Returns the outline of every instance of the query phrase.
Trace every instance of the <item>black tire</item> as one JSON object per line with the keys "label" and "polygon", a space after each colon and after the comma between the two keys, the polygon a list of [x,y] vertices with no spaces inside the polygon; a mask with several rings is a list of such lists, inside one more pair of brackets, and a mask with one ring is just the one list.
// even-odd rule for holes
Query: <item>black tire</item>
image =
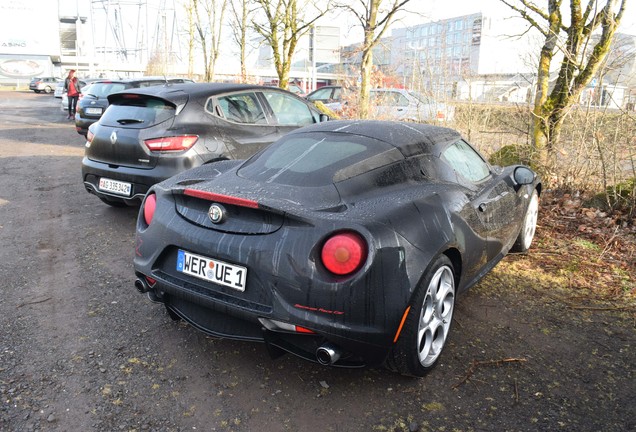
{"label": "black tire", "polygon": [[386,366],[390,369],[403,375],[419,377],[426,375],[437,363],[448,338],[450,330],[454,308],[456,287],[453,265],[447,256],[441,254],[432,264],[429,270],[420,283],[411,304],[402,332],[393,347],[387,359]]}
{"label": "black tire", "polygon": [[40,93],[40,90],[34,90],[35,93]]}
{"label": "black tire", "polygon": [[126,207],[128,206],[122,200],[112,199],[108,199],[103,197],[99,197],[102,202],[110,206],[119,208]]}
{"label": "black tire", "polygon": [[535,234],[538,215],[539,201],[537,190],[534,190],[529,200],[529,201],[521,228],[517,238],[511,249],[512,252],[522,253],[527,252],[530,247]]}

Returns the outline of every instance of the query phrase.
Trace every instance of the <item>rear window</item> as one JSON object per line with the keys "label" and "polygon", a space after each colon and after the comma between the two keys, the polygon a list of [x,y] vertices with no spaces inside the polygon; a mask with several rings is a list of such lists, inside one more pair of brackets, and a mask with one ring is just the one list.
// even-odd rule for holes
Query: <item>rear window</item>
{"label": "rear window", "polygon": [[140,128],[138,129],[149,127],[170,119],[175,116],[176,106],[162,99],[144,96],[134,95],[126,95],[110,105],[101,118],[100,123],[108,126],[119,127]]}
{"label": "rear window", "polygon": [[263,152],[250,159],[238,172],[239,176],[261,182],[303,186],[324,186],[333,183],[336,173],[392,149],[391,145],[375,139],[348,134],[328,133],[305,133],[294,134],[284,137],[275,144],[269,147]]}
{"label": "rear window", "polygon": [[100,98],[105,97],[113,93],[117,92],[122,91],[129,87],[125,83],[105,82],[98,82],[90,85],[90,88],[85,89],[83,92],[84,94],[88,94],[96,96]]}

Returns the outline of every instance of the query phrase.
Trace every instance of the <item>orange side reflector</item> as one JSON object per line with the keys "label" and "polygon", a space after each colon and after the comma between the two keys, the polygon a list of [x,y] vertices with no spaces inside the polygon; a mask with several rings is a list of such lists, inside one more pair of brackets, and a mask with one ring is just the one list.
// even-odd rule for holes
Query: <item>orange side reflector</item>
{"label": "orange side reflector", "polygon": [[393,343],[396,343],[399,337],[407,317],[410,310],[410,306],[408,306],[404,313],[401,321],[397,331],[395,335]]}

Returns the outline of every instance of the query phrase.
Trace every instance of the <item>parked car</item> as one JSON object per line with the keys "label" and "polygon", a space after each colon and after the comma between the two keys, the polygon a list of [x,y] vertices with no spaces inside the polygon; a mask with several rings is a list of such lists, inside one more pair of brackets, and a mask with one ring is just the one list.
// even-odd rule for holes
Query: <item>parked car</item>
{"label": "parked car", "polygon": [[29,89],[37,93],[43,92],[49,94],[55,91],[56,84],[62,79],[53,77],[35,77],[30,80]]}
{"label": "parked car", "polygon": [[87,191],[96,195],[107,204],[117,206],[126,204],[137,205],[152,185],[185,170],[219,159],[245,159],[291,130],[328,119],[311,104],[284,90],[276,88],[235,84],[196,84],[175,84],[138,89],[131,89],[108,96],[109,107],[99,121],[90,127],[82,167],[82,176]]}
{"label": "parked car", "polygon": [[86,136],[89,126],[98,120],[108,106],[108,96],[113,93],[133,88],[142,88],[170,83],[183,83],[187,82],[192,83],[193,81],[188,79],[178,78],[148,77],[141,77],[139,78],[116,80],[99,80],[92,83],[90,89],[83,89],[81,97],[77,105],[75,120],[76,131],[80,134]]}
{"label": "parked car", "polygon": [[134,264],[137,289],[165,306],[173,319],[182,318],[196,328],[216,337],[265,342],[271,353],[289,352],[321,364],[348,367],[382,364],[405,375],[422,376],[436,364],[445,345],[451,327],[456,296],[478,282],[511,250],[525,251],[530,247],[535,231],[541,182],[532,170],[525,166],[493,167],[454,130],[431,125],[400,122],[358,121],[331,121],[293,131],[246,161],[222,161],[190,170],[151,187],[143,202],[137,222]]}
{"label": "parked car", "polygon": [[306,99],[312,102],[320,102],[324,104],[329,108],[337,112],[342,108],[342,95],[343,91],[341,86],[324,86],[310,93],[306,97]]}
{"label": "parked car", "polygon": [[297,84],[291,83],[289,84],[288,85],[288,91],[300,97],[305,97],[306,93],[304,89]]}
{"label": "parked car", "polygon": [[54,97],[57,98],[62,98],[63,94],[65,93],[64,86],[65,83],[64,80],[62,80],[57,82],[54,91]]}
{"label": "parked car", "polygon": [[394,120],[403,120],[419,122],[444,122],[451,121],[454,117],[454,107],[442,103],[420,93],[401,89],[390,89],[374,89],[370,90],[370,96],[371,102],[375,109],[375,114],[378,118]]}
{"label": "parked car", "polygon": [[[67,96],[66,92],[64,88],[64,80],[59,82],[56,87],[54,93],[54,97],[62,99],[61,106],[63,111],[68,111],[68,103]],[[83,92],[86,86],[93,82],[99,81],[100,80],[104,80],[104,78],[83,78],[79,79],[81,86]]]}

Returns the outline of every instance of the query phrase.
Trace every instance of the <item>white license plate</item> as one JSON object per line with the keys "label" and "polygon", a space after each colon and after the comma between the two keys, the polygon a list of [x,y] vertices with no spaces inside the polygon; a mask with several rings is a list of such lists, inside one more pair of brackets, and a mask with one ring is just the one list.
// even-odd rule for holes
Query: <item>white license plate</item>
{"label": "white license plate", "polygon": [[126,196],[130,196],[132,188],[132,185],[129,183],[119,181],[106,178],[100,178],[98,188],[103,191],[107,191],[116,194]]}
{"label": "white license plate", "polygon": [[89,115],[101,115],[102,113],[102,108],[91,107],[87,107],[86,109],[85,107],[85,113]]}
{"label": "white license plate", "polygon": [[190,253],[179,249],[178,254],[176,267],[177,271],[208,281],[235,289],[241,291],[245,291],[247,268],[231,264],[215,259],[202,256]]}

